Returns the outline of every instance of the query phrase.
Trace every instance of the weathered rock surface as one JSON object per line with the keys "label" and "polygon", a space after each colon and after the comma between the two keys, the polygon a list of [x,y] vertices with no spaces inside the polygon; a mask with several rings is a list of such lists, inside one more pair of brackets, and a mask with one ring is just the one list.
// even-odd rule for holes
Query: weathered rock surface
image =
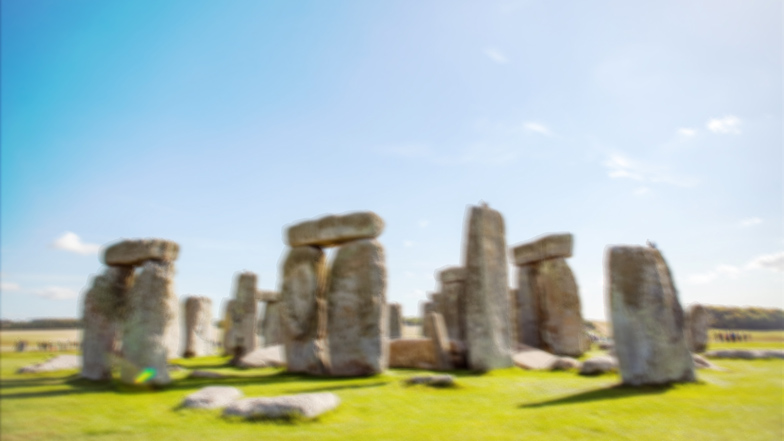
{"label": "weathered rock surface", "polygon": [[449,267],[439,271],[438,276],[441,282],[441,293],[444,299],[442,312],[450,339],[464,341],[466,337],[465,306],[465,298],[464,294],[465,288],[466,270],[462,267]]}
{"label": "weathered rock surface", "polygon": [[434,347],[434,353],[436,357],[436,368],[439,370],[449,370],[453,369],[450,342],[442,315],[438,313],[430,313],[426,319],[431,323],[431,329],[433,330],[432,343]]}
{"label": "weathered rock surface", "polygon": [[256,301],[272,302],[276,302],[280,301],[280,291],[262,290],[258,290],[256,294]]}
{"label": "weathered rock surface", "polygon": [[300,246],[290,249],[283,265],[281,300],[278,305],[286,352],[287,368],[289,372],[316,374],[323,374],[327,372],[329,361],[325,346],[325,316],[326,312],[324,298],[327,266],[325,254],[320,248],[306,246]]}
{"label": "weathered rock surface", "polygon": [[541,347],[542,343],[540,337],[540,319],[539,290],[537,284],[537,265],[525,265],[517,268],[517,288],[514,294],[514,302],[513,306],[516,335],[514,339],[518,343],[537,348]]}
{"label": "weathered rock surface", "polygon": [[583,362],[580,371],[580,375],[597,375],[609,372],[615,372],[618,368],[618,362],[614,357],[606,356],[598,356],[587,359]]}
{"label": "weathered rock surface", "polygon": [[265,307],[264,312],[264,316],[261,323],[262,335],[264,341],[263,343],[265,347],[285,344],[284,336],[280,314],[280,302],[267,301]]}
{"label": "weathered rock surface", "polygon": [[690,351],[699,353],[703,352],[707,349],[708,341],[708,333],[710,322],[710,317],[708,311],[703,305],[695,304],[688,308],[685,315],[687,345]]}
{"label": "weathered rock surface", "polygon": [[233,344],[234,340],[233,329],[235,305],[236,301],[235,299],[230,299],[225,303],[224,318],[223,340],[222,342],[224,355],[233,355]]}
{"label": "weathered rock surface", "polygon": [[249,398],[237,401],[228,406],[224,411],[224,416],[239,416],[249,419],[279,419],[302,418],[311,419],[336,408],[340,404],[340,400],[334,393],[312,393],[306,394],[292,395],[273,397]]}
{"label": "weathered rock surface", "polygon": [[139,265],[148,260],[154,260],[168,262],[172,262],[177,259],[179,251],[179,246],[176,242],[160,239],[137,239],[133,240],[124,240],[111,245],[105,249],[103,257],[104,263],[111,266],[134,266]]}
{"label": "weathered rock surface", "polygon": [[448,267],[438,271],[438,278],[441,282],[443,284],[458,282],[465,282],[467,275],[465,267]]}
{"label": "weathered rock surface", "polygon": [[707,369],[723,371],[724,369],[712,363],[705,358],[698,354],[694,353],[693,352],[692,357],[694,362],[695,368],[700,369]]}
{"label": "weathered rock surface", "polygon": [[257,332],[257,302],[256,298],[257,288],[257,274],[250,272],[243,272],[238,274],[235,285],[235,301],[233,307],[231,331],[230,352],[234,357],[235,362],[244,355],[254,350],[259,346]]}
{"label": "weathered rock surface", "polygon": [[415,339],[398,339],[389,341],[389,358],[388,363],[389,367],[394,368],[436,369],[437,363],[435,352],[435,346],[430,338],[419,338]]}
{"label": "weathered rock surface", "polygon": [[575,369],[579,370],[582,366],[582,363],[575,359],[570,357],[557,357],[555,362],[550,369],[555,370],[568,370]]}
{"label": "weathered rock surface", "polygon": [[422,304],[422,323],[423,321],[422,330],[422,336],[426,338],[432,337],[432,328],[430,327],[430,323],[425,318],[432,312],[436,312],[435,304],[431,301],[427,301]]}
{"label": "weathered rock surface", "polygon": [[128,295],[129,301],[129,315],[123,330],[123,345],[122,349],[125,359],[121,367],[121,380],[126,383],[133,383],[138,374],[146,368],[154,368],[157,374],[147,383],[158,385],[164,385],[170,383],[166,360],[179,356],[180,329],[178,321],[179,302],[175,293],[173,280],[174,272],[174,264],[169,262],[147,261],[142,267],[142,271],[137,277]]}
{"label": "weathered rock surface", "polygon": [[522,368],[532,370],[551,370],[559,358],[545,351],[535,348],[523,345],[519,345],[517,351],[512,357],[515,365]]}
{"label": "weathered rock surface", "polygon": [[372,212],[357,212],[344,215],[331,215],[319,219],[304,222],[291,226],[287,232],[288,243],[291,247],[308,246],[332,246],[355,240],[376,238],[383,232],[384,226],[383,218]]}
{"label": "weathered rock surface", "polygon": [[573,273],[563,258],[556,258],[541,262],[538,266],[536,278],[539,292],[539,311],[541,347],[554,354],[576,357],[584,353],[587,349],[578,288]]}
{"label": "weathered rock surface", "polygon": [[402,337],[403,320],[402,313],[402,306],[398,303],[392,303],[387,305],[388,311],[387,311],[389,327],[388,328],[388,333],[389,339],[398,339]]}
{"label": "weathered rock surface", "polygon": [[573,240],[572,234],[566,233],[547,235],[530,242],[515,246],[512,251],[516,265],[521,266],[530,264],[553,258],[567,258],[572,256]]}
{"label": "weathered rock surface", "polygon": [[82,377],[93,380],[111,380],[111,354],[115,353],[118,348],[122,329],[122,322],[126,319],[128,312],[128,291],[133,282],[133,269],[129,267],[107,267],[102,274],[95,277],[91,287],[86,294],[83,305],[83,319],[84,327],[82,341]]}
{"label": "weathered rock surface", "polygon": [[405,380],[406,384],[413,385],[425,385],[433,387],[454,387],[456,384],[454,377],[451,375],[429,375],[425,376],[417,376],[411,377]]}
{"label": "weathered rock surface", "polygon": [[277,345],[263,348],[259,348],[243,356],[237,363],[237,367],[245,368],[282,367],[286,365],[285,352],[285,347],[282,345]]}
{"label": "weathered rock surface", "polygon": [[380,243],[374,240],[359,240],[345,244],[339,248],[332,265],[327,293],[328,316],[327,323],[327,333],[330,364],[330,374],[334,376],[348,376],[371,375],[381,373],[388,365],[388,343],[386,316],[386,272],[384,251]]}
{"label": "weathered rock surface", "polygon": [[181,405],[182,407],[189,408],[214,409],[228,406],[242,397],[243,393],[237,388],[225,386],[208,386],[185,397]]}
{"label": "weathered rock surface", "polygon": [[213,345],[214,335],[212,321],[212,303],[210,298],[192,296],[185,299],[185,331],[186,335],[185,348],[183,355],[185,358],[210,355],[213,353]]}
{"label": "weathered rock surface", "polygon": [[470,208],[466,246],[466,285],[465,289],[468,359],[470,368],[476,371],[484,371],[512,366],[510,341],[509,304],[507,281],[507,268],[505,230],[503,218],[499,212],[485,206]]}
{"label": "weathered rock surface", "polygon": [[663,384],[675,382],[692,382],[696,380],[693,361],[684,337],[684,318],[669,268],[658,250],[651,247],[627,246],[613,246],[608,249],[606,260],[608,280],[605,284],[609,300],[615,347],[623,383],[628,385]]}
{"label": "weathered rock surface", "polygon": [[[18,369],[16,373],[37,373],[50,372],[64,370],[79,369],[82,365],[82,361],[80,357],[76,355],[60,355],[51,358],[43,362],[23,367]],[[97,378],[101,380],[106,378]]]}

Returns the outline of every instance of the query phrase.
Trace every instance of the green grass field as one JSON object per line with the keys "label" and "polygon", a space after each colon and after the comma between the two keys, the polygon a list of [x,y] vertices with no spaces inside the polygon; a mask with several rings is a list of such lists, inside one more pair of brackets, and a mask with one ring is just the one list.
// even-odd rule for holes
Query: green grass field
{"label": "green grass field", "polygon": [[[534,372],[511,368],[484,375],[456,372],[458,389],[437,389],[402,384],[405,378],[424,371],[391,370],[381,376],[356,379],[313,378],[291,375],[274,368],[243,370],[226,367],[227,358],[213,357],[175,361],[182,366],[234,374],[233,379],[184,379],[188,371],[174,372],[175,383],[161,391],[137,391],[116,383],[96,384],[78,378],[76,371],[41,374],[14,374],[19,367],[47,359],[49,354],[30,352],[17,354],[5,352],[0,363],[0,440],[192,440],[291,439],[345,440],[536,439],[559,440],[597,439],[662,440],[780,440],[784,435],[784,360],[716,361],[727,372],[699,370],[700,383],[661,388],[618,388],[619,376],[612,374],[596,377],[582,377],[573,372]],[[290,423],[250,422],[223,419],[218,411],[177,409],[184,396],[208,385],[228,385],[240,388],[247,397],[323,391],[333,391],[343,401],[339,408],[315,421]],[[778,339],[753,342],[767,348],[781,348],[784,344]],[[723,345],[737,348],[750,346],[736,343]]]}

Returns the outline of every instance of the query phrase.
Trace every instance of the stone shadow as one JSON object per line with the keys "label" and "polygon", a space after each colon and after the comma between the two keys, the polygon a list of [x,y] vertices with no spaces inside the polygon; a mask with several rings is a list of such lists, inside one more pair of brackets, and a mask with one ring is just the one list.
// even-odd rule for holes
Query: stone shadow
{"label": "stone shadow", "polygon": [[574,404],[603,400],[609,400],[629,398],[646,395],[662,394],[673,388],[673,385],[647,386],[634,387],[621,384],[610,387],[583,392],[577,394],[536,403],[522,404],[518,408],[536,408]]}

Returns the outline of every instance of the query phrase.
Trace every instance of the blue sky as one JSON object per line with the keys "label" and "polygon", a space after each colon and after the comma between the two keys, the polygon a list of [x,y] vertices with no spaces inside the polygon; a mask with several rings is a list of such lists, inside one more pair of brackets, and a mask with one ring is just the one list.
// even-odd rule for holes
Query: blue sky
{"label": "blue sky", "polygon": [[3,318],[76,317],[83,288],[101,268],[97,252],[119,238],[164,237],[181,243],[176,288],[179,294],[211,296],[216,314],[231,292],[235,272],[256,271],[261,289],[278,289],[285,226],[328,214],[373,209],[388,225],[380,238],[387,255],[388,300],[402,303],[407,316],[415,315],[427,292],[436,291],[435,270],[462,262],[466,207],[485,201],[504,215],[509,247],[553,231],[575,234],[574,257],[569,260],[580,288],[584,317],[604,318],[603,262],[606,245],[656,242],[670,264],[683,303],[784,307],[784,222],[782,210],[782,4],[778,1],[545,2],[541,1],[306,2],[208,1],[142,1],[128,2],[9,0],[2,2],[2,114],[0,138],[0,314]]}

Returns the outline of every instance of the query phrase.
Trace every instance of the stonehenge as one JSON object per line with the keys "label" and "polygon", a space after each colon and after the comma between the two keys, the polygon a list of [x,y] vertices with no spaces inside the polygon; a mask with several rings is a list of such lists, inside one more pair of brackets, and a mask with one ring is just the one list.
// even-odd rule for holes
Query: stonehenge
{"label": "stonehenge", "polygon": [[658,249],[652,247],[632,246],[611,246],[606,249],[606,293],[609,304],[618,364],[623,383],[632,386],[665,384],[676,382],[696,382],[694,363],[684,335],[684,314],[678,299],[678,294],[666,262]]}
{"label": "stonehenge", "polygon": [[183,357],[187,358],[199,356],[211,355],[213,351],[212,344],[214,337],[212,322],[212,302],[210,298],[206,297],[191,296],[186,298],[184,304],[185,314],[185,346]]}
{"label": "stonehenge", "polygon": [[565,259],[572,256],[573,238],[570,233],[548,235],[514,247],[512,253],[517,270],[518,286],[513,296],[515,340],[520,344],[545,350],[557,355],[576,357],[587,351],[587,343],[583,330],[583,322],[578,287],[574,276]]}
{"label": "stonehenge", "polygon": [[251,352],[258,346],[257,329],[257,277],[255,273],[246,271],[238,274],[236,279],[234,301],[231,313],[231,329],[228,350],[227,352],[237,360],[247,353]]}

